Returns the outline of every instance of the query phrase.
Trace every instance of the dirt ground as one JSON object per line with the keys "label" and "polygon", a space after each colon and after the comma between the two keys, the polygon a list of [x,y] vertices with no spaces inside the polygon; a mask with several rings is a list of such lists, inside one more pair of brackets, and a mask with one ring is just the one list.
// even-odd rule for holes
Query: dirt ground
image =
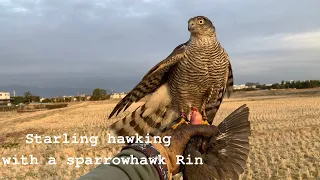
{"label": "dirt ground", "polygon": [[[106,119],[117,102],[110,100],[101,102],[87,102],[71,104],[66,108],[29,113],[5,112],[0,112],[0,158],[17,157],[19,161],[22,155],[27,156],[27,161],[31,160],[29,156],[32,155],[37,158],[39,164],[16,164],[4,165],[4,161],[0,159],[0,179],[76,179],[98,165],[81,165],[77,169],[74,165],[68,165],[66,160],[70,157],[111,157],[120,150],[121,145],[108,144],[104,140],[109,132],[108,126],[125,115],[137,105],[130,107],[125,113],[121,113],[117,118]],[[245,103],[250,109],[250,117],[252,132],[250,139],[250,152],[246,172],[242,175],[242,179],[320,179],[320,89],[310,89],[306,90],[283,90],[275,91],[235,92],[230,99],[225,99],[216,117],[215,124],[219,124],[229,113]],[[69,144],[58,143],[54,144],[36,143],[26,144],[26,138],[27,134],[46,136],[62,136],[64,132],[73,137],[74,133],[78,136],[99,136],[97,147],[89,143]],[[47,164],[51,157],[56,157],[56,164]]]}

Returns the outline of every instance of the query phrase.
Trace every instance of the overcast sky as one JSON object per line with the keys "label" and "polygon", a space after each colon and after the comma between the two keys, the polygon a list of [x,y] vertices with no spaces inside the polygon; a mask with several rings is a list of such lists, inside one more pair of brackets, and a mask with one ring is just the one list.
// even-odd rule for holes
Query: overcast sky
{"label": "overcast sky", "polygon": [[291,80],[320,79],[320,25],[319,0],[176,0],[30,0],[0,0],[0,85],[16,84],[43,87],[57,86],[90,88],[97,87],[114,88],[119,91],[130,90],[151,67],[170,54],[176,46],[188,40],[187,22],[189,18],[198,15],[208,16],[213,22],[217,30],[218,38],[229,54],[233,66],[236,84],[244,83],[249,81],[265,83],[274,83],[283,80]]}

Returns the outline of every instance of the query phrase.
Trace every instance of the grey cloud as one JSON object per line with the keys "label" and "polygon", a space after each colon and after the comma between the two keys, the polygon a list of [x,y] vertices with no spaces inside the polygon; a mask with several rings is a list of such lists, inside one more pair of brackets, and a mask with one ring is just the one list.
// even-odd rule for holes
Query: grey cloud
{"label": "grey cloud", "polygon": [[[298,46],[294,52],[290,51],[290,47],[282,48],[276,38],[267,46],[263,38],[289,33],[300,33],[320,29],[320,25],[318,9],[320,1],[314,0],[305,1],[291,0],[271,1],[235,0],[219,1],[203,0],[196,1],[190,0],[177,0],[173,1],[165,0],[95,0],[89,1],[68,0],[24,0],[10,1],[0,1],[0,81],[5,85],[14,83],[27,84],[38,86],[49,86],[56,83],[62,86],[91,87],[99,85],[120,90],[130,90],[151,67],[164,58],[179,44],[185,42],[189,36],[187,29],[187,20],[191,17],[197,15],[204,15],[212,19],[217,29],[219,39],[230,55],[234,70],[237,75],[235,83],[243,83],[247,81],[275,82],[281,79],[291,79],[295,78],[306,79],[316,78],[317,72],[319,55],[315,49],[306,48],[302,49]],[[27,9],[19,12],[14,8]],[[272,42],[276,45],[271,48]]]}

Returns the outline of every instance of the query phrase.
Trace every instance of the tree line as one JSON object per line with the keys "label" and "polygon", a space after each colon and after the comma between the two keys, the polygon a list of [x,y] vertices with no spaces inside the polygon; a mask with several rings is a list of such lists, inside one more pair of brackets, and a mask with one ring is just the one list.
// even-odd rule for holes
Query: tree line
{"label": "tree line", "polygon": [[320,80],[308,80],[306,81],[285,81],[287,82],[282,81],[281,84],[276,83],[272,85],[276,88],[275,89],[279,88],[277,89],[284,89],[293,88],[300,89],[311,88],[320,87]]}
{"label": "tree line", "polygon": [[[251,82],[246,82],[248,83],[244,84],[250,88],[244,89],[240,89],[246,91],[247,91],[259,89],[287,89],[289,88],[302,89],[320,87],[320,80],[316,80],[296,81],[286,81],[282,80],[281,83],[275,83],[271,85],[261,84],[258,82],[255,83]],[[85,101],[97,101],[110,99],[110,94],[105,89],[99,88],[95,88],[92,93],[91,97],[89,98],[85,96],[60,97],[48,98],[46,98],[41,102],[46,103],[64,102]],[[14,104],[27,103],[36,102],[40,102],[40,96],[38,96],[33,94],[29,91],[28,91],[24,93],[24,96],[19,96],[13,97],[13,99],[12,103]],[[255,88],[252,87],[255,86]]]}
{"label": "tree line", "polygon": [[[300,89],[313,88],[320,87],[320,80],[315,80],[297,81],[286,81],[282,80],[281,83],[275,83],[270,86],[269,86],[265,84],[260,84],[259,82],[255,83],[251,82],[247,82],[245,85],[249,87],[251,87],[254,85],[256,89],[290,89],[288,88],[296,89]],[[250,89],[254,89],[252,88],[247,88]]]}
{"label": "tree line", "polygon": [[17,96],[13,97],[13,101],[11,103],[15,104],[26,103],[36,102],[40,102],[40,96],[34,95],[29,91],[28,91],[24,93],[24,96]]}
{"label": "tree line", "polygon": [[[78,95],[80,96],[64,97],[60,97],[46,98],[41,101],[44,103],[57,103],[68,102],[87,101],[94,101],[105,100],[110,99],[110,94],[108,94],[106,90],[101,88],[97,88],[95,89],[94,89],[90,98],[86,97],[88,96],[84,96]],[[28,91],[24,93],[24,96],[17,96],[13,97],[13,101],[10,103],[14,104],[38,102],[40,102],[41,97],[33,94],[29,91]]]}

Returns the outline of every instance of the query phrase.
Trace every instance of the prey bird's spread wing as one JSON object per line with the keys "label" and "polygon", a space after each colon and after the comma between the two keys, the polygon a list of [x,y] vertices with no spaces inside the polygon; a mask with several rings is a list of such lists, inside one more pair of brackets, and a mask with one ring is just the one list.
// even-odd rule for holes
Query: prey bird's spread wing
{"label": "prey bird's spread wing", "polygon": [[176,47],[170,55],[152,68],[132,90],[118,103],[109,116],[110,119],[114,114],[118,115],[121,111],[122,109],[126,110],[133,102],[137,102],[144,97],[149,94],[154,92],[157,89],[163,84],[166,82],[167,78],[167,74],[171,67],[181,60],[182,60],[185,55],[185,44],[187,43],[183,43]]}
{"label": "prey bird's spread wing", "polygon": [[226,79],[226,83],[225,87],[221,88],[216,95],[211,95],[211,97],[205,107],[205,111],[208,119],[208,123],[211,125],[217,112],[222,102],[225,95],[226,93],[227,95],[228,99],[233,91],[233,86],[234,82],[232,66],[229,60],[229,66],[227,75]]}
{"label": "prey bird's spread wing", "polygon": [[[184,179],[192,180],[199,179],[217,179],[221,180],[232,179],[239,179],[239,176],[244,173],[247,168],[246,165],[250,151],[249,144],[249,139],[251,132],[249,117],[249,108],[244,104],[233,112],[222,121],[218,126],[220,132],[219,135],[213,137],[205,143],[204,148],[203,147],[204,139],[200,136],[191,139],[185,149],[184,153],[184,157],[189,157],[192,159],[196,157],[201,157],[205,162],[200,166],[196,164],[190,165],[185,165],[183,169]],[[202,152],[204,149],[206,152]]]}

